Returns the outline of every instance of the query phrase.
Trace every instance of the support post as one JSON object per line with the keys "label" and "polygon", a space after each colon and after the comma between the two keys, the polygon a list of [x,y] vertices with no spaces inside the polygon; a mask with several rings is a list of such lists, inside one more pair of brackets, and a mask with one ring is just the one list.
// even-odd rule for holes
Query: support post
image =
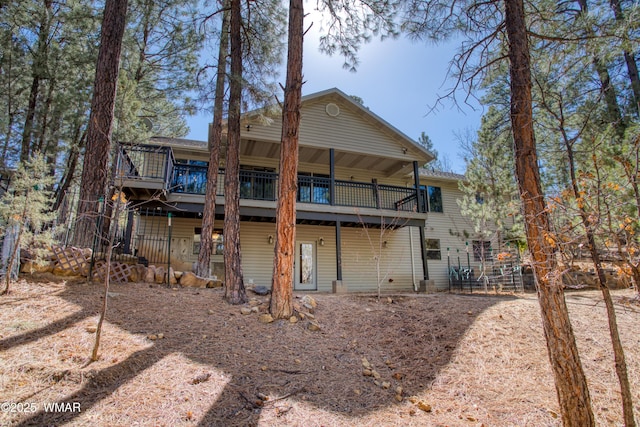
{"label": "support post", "polygon": [[125,231],[124,247],[123,250],[125,254],[132,254],[131,247],[131,243],[133,227],[134,215],[134,209],[129,209],[127,220],[127,225]]}
{"label": "support post", "polygon": [[333,281],[332,285],[333,293],[344,293],[347,291],[346,287],[342,282],[342,263],[341,240],[341,224],[339,220],[336,220],[336,280]]}
{"label": "support post", "polygon": [[423,265],[424,276],[424,280],[429,280],[428,261],[426,249],[425,244],[425,233],[424,228],[426,228],[423,225],[419,226],[420,241]]}
{"label": "support post", "polygon": [[167,286],[171,285],[170,277],[171,261],[170,257],[171,251],[171,245],[172,223],[172,214],[170,211],[168,214],[168,244],[167,265],[167,271],[166,275],[167,281]]}
{"label": "support post", "polygon": [[335,156],[334,149],[330,148],[329,152],[330,162],[330,205],[333,206],[335,205]]}
{"label": "support post", "polygon": [[[424,206],[422,198],[422,192],[420,187],[419,168],[417,161],[413,161],[413,166],[414,182],[416,193],[417,212],[426,212],[425,206]],[[424,234],[424,230],[422,233]]]}

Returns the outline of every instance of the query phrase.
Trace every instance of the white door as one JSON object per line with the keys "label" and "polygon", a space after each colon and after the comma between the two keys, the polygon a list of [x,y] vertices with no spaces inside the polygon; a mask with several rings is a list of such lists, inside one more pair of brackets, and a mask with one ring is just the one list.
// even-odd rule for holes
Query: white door
{"label": "white door", "polygon": [[296,242],[296,249],[295,272],[295,290],[317,290],[316,275],[317,266],[316,265],[316,246],[315,242]]}

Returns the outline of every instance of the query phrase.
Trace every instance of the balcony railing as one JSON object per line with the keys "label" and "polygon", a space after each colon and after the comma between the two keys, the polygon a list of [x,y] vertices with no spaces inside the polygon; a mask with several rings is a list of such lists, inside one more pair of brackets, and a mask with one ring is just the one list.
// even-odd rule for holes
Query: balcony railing
{"label": "balcony railing", "polygon": [[[426,212],[425,200],[425,192],[421,191],[422,203],[419,207],[417,191],[413,188],[379,184],[375,181],[370,183],[339,180],[331,180],[331,178],[306,175],[299,175],[297,201],[303,203],[356,207],[412,212]],[[207,177],[207,166],[175,163],[171,149],[167,147],[135,146],[122,146],[120,150],[119,171],[125,178],[146,179],[163,179],[166,183],[166,189],[171,193],[204,195],[206,191]],[[240,170],[240,197],[243,199],[276,201],[279,174],[272,172],[248,170]],[[224,196],[224,169],[219,169],[216,195]]]}

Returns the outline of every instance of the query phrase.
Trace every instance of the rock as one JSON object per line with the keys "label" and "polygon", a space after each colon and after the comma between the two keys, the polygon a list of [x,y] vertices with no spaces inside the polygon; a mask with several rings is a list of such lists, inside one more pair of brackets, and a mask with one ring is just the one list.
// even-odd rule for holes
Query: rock
{"label": "rock", "polygon": [[260,310],[258,306],[253,306],[255,307],[251,307],[250,309],[252,313],[259,313]]}
{"label": "rock", "polygon": [[306,317],[313,320],[314,318],[315,320],[315,316],[312,314],[310,313],[300,312],[306,316],[304,317]]}
{"label": "rock", "polygon": [[403,394],[403,388],[401,386],[397,386],[395,390],[396,394],[401,395]]}
{"label": "rock", "polygon": [[85,331],[89,333],[95,333],[97,331],[97,327],[94,325],[90,325],[85,328]]}
{"label": "rock", "polygon": [[370,363],[366,358],[361,358],[362,366],[368,369],[372,368]]}
{"label": "rock", "polygon": [[178,281],[175,276],[175,273],[172,267],[170,267],[169,270],[169,281],[170,285],[175,285],[179,282]]}
{"label": "rock", "polygon": [[260,300],[254,299],[252,299],[249,301],[249,305],[253,307],[256,306],[258,306],[262,304]]}
{"label": "rock", "polygon": [[144,276],[144,282],[149,283],[153,283],[155,280],[155,266],[152,265],[146,268],[146,272]]}
{"label": "rock", "polygon": [[258,295],[265,296],[263,295],[267,295],[270,293],[270,289],[267,288],[267,287],[260,285],[259,286],[255,286],[252,288],[250,288],[251,291]]}
{"label": "rock", "polygon": [[400,395],[396,394],[395,397],[394,397],[397,402],[402,402],[403,398],[402,395]]}
{"label": "rock", "polygon": [[154,341],[158,339],[157,335],[153,334],[151,334],[147,336],[148,339]]}
{"label": "rock", "polygon": [[293,324],[297,323],[299,320],[297,316],[292,316],[289,318],[289,322]]}
{"label": "rock", "polygon": [[166,282],[165,277],[166,271],[165,273],[165,268],[161,266],[155,268],[155,283],[160,284],[162,284]]}
{"label": "rock", "polygon": [[143,282],[146,274],[146,267],[140,264],[136,264],[131,268],[129,276],[129,281],[132,282]]}
{"label": "rock", "polygon": [[157,337],[158,339],[162,339],[164,338],[164,334],[163,333],[159,333],[158,335],[157,333]]}
{"label": "rock", "polygon": [[363,376],[367,376],[369,377],[373,375],[371,370],[369,369],[363,369],[362,374]]}
{"label": "rock", "polygon": [[184,272],[180,279],[180,285],[184,287],[204,288],[207,286],[208,280],[201,277],[197,276],[192,272]]}
{"label": "rock", "polygon": [[381,376],[376,370],[372,370],[372,374],[374,378],[379,379],[381,378]]}
{"label": "rock", "polygon": [[426,412],[431,412],[432,410],[432,406],[429,404],[421,400],[417,402],[417,407],[423,411]]}
{"label": "rock", "polygon": [[264,324],[272,323],[274,320],[272,316],[270,314],[266,313],[267,314],[263,314],[257,319],[262,323],[266,323]]}
{"label": "rock", "polygon": [[174,277],[179,281],[183,274],[183,272],[181,271],[174,271]]}
{"label": "rock", "polygon": [[391,304],[393,303],[393,299],[391,297],[387,297],[387,301],[390,305]]}
{"label": "rock", "polygon": [[314,308],[311,304],[305,303],[301,306],[309,313],[314,313]]}
{"label": "rock", "polygon": [[399,372],[397,372],[393,374],[392,377],[397,380],[401,380],[404,376],[404,374]]}
{"label": "rock", "polygon": [[354,389],[353,392],[355,395],[360,396],[362,392],[362,391],[358,389]]}
{"label": "rock", "polygon": [[31,261],[25,261],[21,266],[20,271],[24,273],[48,273],[53,272],[54,268],[53,263],[47,261],[42,263],[39,263]]}
{"label": "rock", "polygon": [[223,285],[222,281],[215,279],[209,279],[206,285],[207,288],[219,288],[223,286]]}
{"label": "rock", "polygon": [[304,295],[301,299],[301,303],[304,305],[307,304],[313,308],[314,310],[317,306],[317,303],[314,298],[308,295]]}
{"label": "rock", "polygon": [[215,311],[211,309],[209,309],[207,313],[210,315],[216,314],[215,313]]}
{"label": "rock", "polygon": [[320,327],[317,323],[313,322],[309,322],[307,329],[311,331],[320,331],[321,328]]}
{"label": "rock", "polygon": [[381,387],[384,389],[389,389],[391,385],[390,382],[384,381],[383,383],[382,381]]}
{"label": "rock", "polygon": [[240,313],[243,315],[248,315],[252,313],[252,312],[251,308],[247,307],[241,307],[240,309]]}

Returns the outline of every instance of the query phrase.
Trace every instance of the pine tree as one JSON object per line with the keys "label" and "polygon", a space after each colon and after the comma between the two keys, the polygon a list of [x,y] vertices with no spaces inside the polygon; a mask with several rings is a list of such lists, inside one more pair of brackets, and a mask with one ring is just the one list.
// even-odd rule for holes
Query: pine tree
{"label": "pine tree", "polygon": [[109,154],[111,147],[111,139],[121,50],[128,0],[106,0],[101,30],[101,41],[96,70],[93,95],[87,135],[87,144],[85,153],[78,209],[78,218],[74,238],[75,246],[90,247],[94,234],[94,219],[98,212],[98,199],[106,194],[108,180]]}
{"label": "pine tree", "polygon": [[8,293],[11,281],[14,277],[13,272],[19,268],[20,258],[20,249],[28,249],[32,259],[36,262],[44,261],[45,254],[49,253],[53,238],[54,229],[50,226],[56,214],[51,211],[52,198],[49,189],[55,180],[50,174],[46,159],[42,154],[36,153],[31,158],[20,164],[11,182],[11,191],[7,191],[0,200],[0,221],[2,225],[4,237],[4,244],[9,250],[2,252],[8,256],[2,260],[1,269],[4,273],[4,289],[0,295]]}
{"label": "pine tree", "polygon": [[289,21],[287,71],[282,118],[282,127],[280,157],[280,170],[278,188],[278,198],[276,212],[276,238],[274,252],[274,262],[270,308],[271,315],[277,319],[289,318],[293,313],[292,292],[293,294],[296,222],[297,173],[298,169],[298,145],[301,101],[303,58],[303,39],[304,35],[303,22],[304,16],[302,0],[291,0],[289,7]]}

